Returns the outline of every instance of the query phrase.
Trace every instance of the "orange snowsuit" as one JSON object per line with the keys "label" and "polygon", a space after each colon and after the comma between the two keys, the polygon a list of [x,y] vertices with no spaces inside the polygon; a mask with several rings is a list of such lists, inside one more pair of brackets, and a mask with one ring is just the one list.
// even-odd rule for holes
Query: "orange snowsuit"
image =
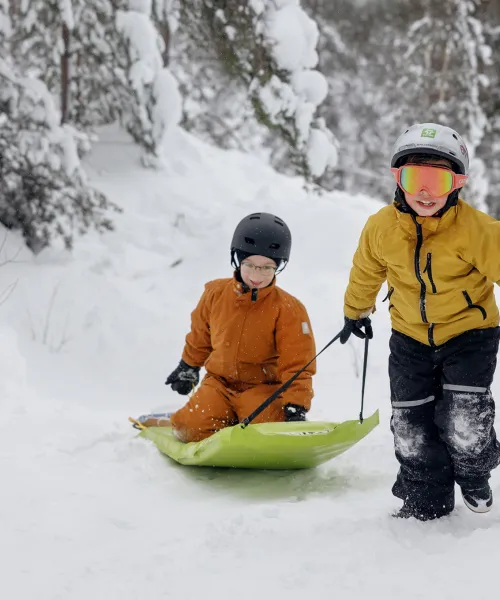
{"label": "orange snowsuit", "polygon": [[[250,414],[285,381],[315,357],[315,342],[306,309],[296,298],[276,286],[275,282],[263,289],[246,291],[241,283],[234,278],[216,280],[208,283],[196,309],[192,313],[192,325],[181,359],[191,366],[205,367],[207,373],[198,389],[185,406],[171,416],[171,421],[179,436],[184,442],[199,441],[228,426],[235,425]],[[252,422],[284,421],[284,405],[294,404],[309,410],[313,396],[312,377],[316,371],[315,360],[294,382],[291,386]]]}

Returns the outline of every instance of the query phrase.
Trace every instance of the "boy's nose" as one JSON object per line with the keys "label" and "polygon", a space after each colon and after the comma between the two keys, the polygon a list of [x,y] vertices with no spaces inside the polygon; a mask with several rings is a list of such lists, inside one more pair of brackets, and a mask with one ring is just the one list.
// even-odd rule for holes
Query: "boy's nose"
{"label": "boy's nose", "polygon": [[419,196],[420,196],[424,198],[428,198],[432,196],[431,195],[424,187],[421,191],[420,189]]}

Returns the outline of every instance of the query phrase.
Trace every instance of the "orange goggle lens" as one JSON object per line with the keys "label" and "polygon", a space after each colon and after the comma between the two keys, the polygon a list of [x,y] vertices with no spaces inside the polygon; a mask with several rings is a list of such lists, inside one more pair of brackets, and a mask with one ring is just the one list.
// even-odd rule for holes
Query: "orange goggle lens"
{"label": "orange goggle lens", "polygon": [[404,191],[412,195],[418,194],[421,190],[425,189],[434,197],[441,197],[450,193],[455,189],[462,187],[467,182],[467,176],[463,175],[457,175],[449,169],[437,167],[418,165],[407,165],[392,170],[397,182]]}

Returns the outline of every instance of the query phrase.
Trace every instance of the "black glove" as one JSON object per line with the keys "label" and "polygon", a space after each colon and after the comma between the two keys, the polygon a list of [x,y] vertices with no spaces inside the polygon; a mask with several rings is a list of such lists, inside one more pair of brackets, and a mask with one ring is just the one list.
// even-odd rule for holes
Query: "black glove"
{"label": "black glove", "polygon": [[172,390],[177,392],[182,395],[188,395],[199,382],[199,375],[200,367],[193,367],[181,360],[177,367],[168,377],[165,382],[166,385],[171,385]]}
{"label": "black glove", "polygon": [[297,405],[293,404],[288,404],[284,407],[285,415],[285,422],[300,421],[306,421],[306,413],[307,413],[306,409],[302,406]]}
{"label": "black glove", "polygon": [[371,339],[373,338],[373,331],[370,318],[367,317],[355,320],[345,317],[345,323],[339,338],[341,344],[345,344],[348,340],[351,334],[353,334],[359,338],[364,339],[366,338]]}

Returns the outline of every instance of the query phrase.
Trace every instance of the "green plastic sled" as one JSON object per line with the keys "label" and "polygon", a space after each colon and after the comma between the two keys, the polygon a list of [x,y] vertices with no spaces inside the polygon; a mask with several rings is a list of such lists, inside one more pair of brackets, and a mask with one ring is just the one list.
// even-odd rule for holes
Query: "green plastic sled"
{"label": "green plastic sled", "polygon": [[363,421],[347,421],[342,423],[320,422],[298,422],[253,424],[244,429],[239,425],[223,429],[201,442],[182,443],[173,435],[171,427],[150,427],[142,430],[139,436],[152,441],[160,451],[179,463],[185,465],[255,469],[298,469],[311,468],[324,463],[347,450],[363,438],[379,424],[379,414],[377,410],[373,415]]}

